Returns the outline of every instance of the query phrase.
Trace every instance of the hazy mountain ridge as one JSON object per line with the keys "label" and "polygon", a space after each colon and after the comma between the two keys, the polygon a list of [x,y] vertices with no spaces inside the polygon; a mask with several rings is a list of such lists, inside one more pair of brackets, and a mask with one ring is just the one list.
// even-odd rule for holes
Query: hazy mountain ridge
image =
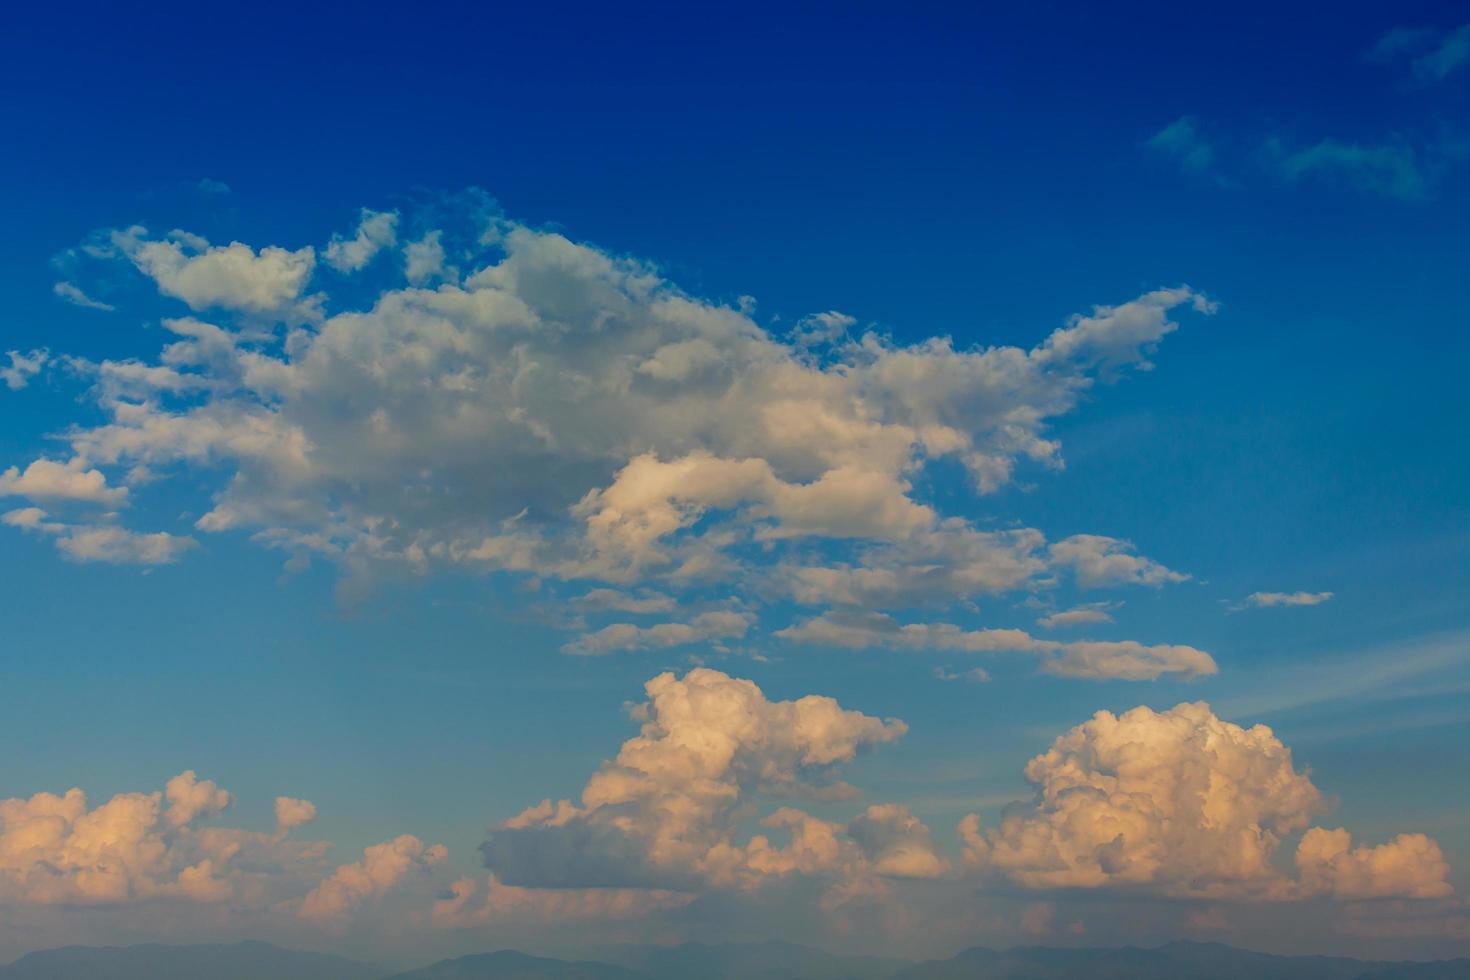
{"label": "hazy mountain ridge", "polygon": [[0,980],[196,980],[363,980],[382,980],[381,968],[328,954],[288,950],[267,943],[248,941],[230,944],[173,945],[149,944],[118,947],[69,946],[33,952],[0,969]]}
{"label": "hazy mountain ridge", "polygon": [[503,950],[448,959],[417,969],[386,975],[382,969],[329,954],[293,951],[260,942],[190,946],[66,947],[31,953],[0,969],[0,980],[922,980],[1470,980],[1470,959],[1424,962],[1388,962],[1324,956],[1277,956],[1216,944],[1181,942],[1153,948],[1078,948],[1018,947],[1002,951],[977,946],[948,959],[918,963],[888,958],[832,954],[819,949],[780,942],[617,947],[602,953],[603,959],[572,961]]}

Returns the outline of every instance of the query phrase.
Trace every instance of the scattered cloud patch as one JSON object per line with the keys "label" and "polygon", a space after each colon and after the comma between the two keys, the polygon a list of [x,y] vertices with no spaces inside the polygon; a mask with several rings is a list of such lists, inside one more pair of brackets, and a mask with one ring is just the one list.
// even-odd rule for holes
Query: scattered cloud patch
{"label": "scattered cloud patch", "polygon": [[50,361],[49,351],[45,349],[35,349],[27,353],[13,350],[5,352],[10,364],[0,366],[0,381],[3,381],[8,389],[14,391],[26,388],[30,382]]}
{"label": "scattered cloud patch", "polygon": [[53,538],[57,550],[68,560],[79,562],[98,562],[123,565],[158,565],[176,563],[186,551],[198,546],[192,537],[174,535],[166,532],[139,533],[112,524],[92,523],[69,523],[53,520],[44,509],[36,507],[26,507],[0,514],[0,523],[26,531]]}

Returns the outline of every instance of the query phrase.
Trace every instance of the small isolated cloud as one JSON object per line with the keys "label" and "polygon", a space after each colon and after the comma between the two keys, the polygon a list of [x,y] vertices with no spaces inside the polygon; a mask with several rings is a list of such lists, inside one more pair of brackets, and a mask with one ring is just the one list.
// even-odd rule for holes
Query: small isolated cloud
{"label": "small isolated cloud", "polygon": [[195,188],[201,193],[210,195],[225,196],[231,193],[230,185],[222,181],[206,177],[196,181]]}
{"label": "small isolated cloud", "polygon": [[1335,596],[1332,591],[1313,592],[1300,591],[1296,592],[1254,592],[1233,608],[1239,609],[1248,608],[1264,608],[1290,606],[1313,606],[1327,602]]}
{"label": "small isolated cloud", "polygon": [[983,668],[978,667],[960,671],[956,671],[950,668],[940,667],[934,667],[932,674],[936,679],[947,682],[964,681],[976,683],[986,683],[990,681],[990,674]]}
{"label": "small isolated cloud", "polygon": [[1046,629],[1054,629],[1101,623],[1110,623],[1114,621],[1110,612],[1120,604],[1112,602],[1098,602],[1080,605],[1069,609],[1050,613],[1037,619],[1037,624]]}
{"label": "small isolated cloud", "polygon": [[1296,770],[1290,751],[1263,724],[1246,729],[1217,718],[1205,703],[1182,704],[1162,713],[1142,706],[1117,716],[1105,710],[1058,738],[1047,752],[1029,761],[1024,774],[1037,790],[1031,803],[1008,806],[998,826],[982,833],[978,816],[966,817],[959,828],[969,867],[1030,888],[1117,888],[1175,896],[1277,900],[1309,898],[1434,897],[1449,894],[1448,869],[1437,843],[1421,834],[1403,834],[1380,846],[1353,846],[1346,830],[1307,829],[1296,850],[1296,876],[1281,870],[1275,859],[1283,840],[1326,810],[1328,804],[1306,773]]}
{"label": "small isolated cloud", "polygon": [[53,292],[56,296],[73,305],[85,308],[111,312],[116,309],[113,305],[91,298],[79,287],[68,281],[58,281],[53,286]]}
{"label": "small isolated cloud", "polygon": [[41,348],[25,353],[14,350],[5,352],[10,364],[0,366],[0,380],[11,390],[21,390],[28,386],[30,380],[38,374],[50,360],[49,350]]}
{"label": "small isolated cloud", "polygon": [[354,237],[349,239],[335,234],[323,253],[324,261],[339,273],[350,273],[363,269],[380,251],[393,247],[397,240],[396,230],[399,216],[396,212],[380,212],[363,207]]}

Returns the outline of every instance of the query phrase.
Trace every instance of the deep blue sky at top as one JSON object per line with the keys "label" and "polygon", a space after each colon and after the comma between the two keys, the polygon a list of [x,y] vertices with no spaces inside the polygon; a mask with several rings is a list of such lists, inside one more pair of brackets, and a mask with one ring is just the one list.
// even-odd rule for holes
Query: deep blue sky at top
{"label": "deep blue sky at top", "polygon": [[[1336,650],[1385,645],[1466,626],[1467,483],[1464,312],[1470,299],[1470,167],[1448,165],[1425,200],[1407,201],[1330,180],[1286,182],[1256,164],[1265,141],[1429,145],[1470,127],[1470,72],[1429,89],[1364,55],[1395,24],[1459,25],[1464,4],[803,5],[252,5],[30,5],[9,10],[0,37],[0,350],[41,346],[98,357],[148,353],[158,344],[133,323],[58,304],[48,260],[95,228],[147,221],[255,244],[320,245],[330,230],[349,231],[360,206],[391,207],[415,189],[486,188],[513,217],[658,262],[687,291],[726,300],[753,293],[763,319],[836,308],[909,340],[947,332],[960,344],[1034,343],[1071,313],[1184,281],[1221,300],[1221,313],[1166,340],[1156,372],[1111,389],[1060,428],[1070,471],[978,509],[1064,535],[1089,530],[1137,540],[1143,553],[1210,582],[1131,600],[1119,623],[1140,640],[1191,642],[1220,655],[1221,688],[1200,692],[1070,686],[1065,694],[936,689],[917,665],[908,693],[886,675],[846,676],[850,653],[749,671],[782,696],[820,689],[883,715],[932,711],[939,732],[958,731],[976,699],[1060,702],[1041,723],[1050,733],[1098,708],[1261,687],[1260,668]],[[223,543],[186,579],[59,563],[44,543],[6,536],[0,573],[14,582],[12,625],[35,645],[41,620],[16,611],[80,594],[130,657],[127,668],[82,670],[166,719],[177,672],[160,667],[148,693],[126,687],[153,657],[177,667],[201,635],[221,652],[209,710],[277,695],[284,719],[302,696],[279,679],[338,678],[342,716],[355,735],[380,725],[381,690],[348,674],[421,628],[439,631],[435,645],[471,649],[485,622],[417,609],[389,626],[324,621],[330,583],[276,590],[274,558]],[[6,398],[0,467],[31,458],[76,410],[71,390]],[[585,772],[627,728],[615,708],[659,663],[577,665],[607,724],[567,773]],[[1228,182],[1186,172],[1142,143],[1186,114],[1223,150]],[[1349,600],[1264,624],[1220,612],[1221,596],[1328,588]],[[27,791],[78,743],[67,742],[0,771],[0,795]],[[65,702],[62,667],[32,666],[40,712]],[[196,602],[177,623],[159,623],[156,590],[162,578]],[[56,646],[89,658],[83,625],[49,619]],[[191,204],[187,187],[206,177],[231,185],[228,204]],[[1324,750],[1314,762],[1351,801],[1353,767]],[[253,628],[290,646],[251,661],[240,633]],[[517,804],[573,786],[532,788],[529,779],[504,793]],[[513,627],[543,665],[557,641]],[[122,741],[144,747],[159,729],[136,720]],[[1038,738],[1027,733],[1002,768],[1013,775]],[[162,741],[139,773],[210,761],[165,762]],[[153,651],[131,632],[152,622],[161,638]],[[97,691],[80,702],[95,714],[113,710]],[[442,744],[464,719],[448,707]],[[228,769],[229,733],[211,749]]]}

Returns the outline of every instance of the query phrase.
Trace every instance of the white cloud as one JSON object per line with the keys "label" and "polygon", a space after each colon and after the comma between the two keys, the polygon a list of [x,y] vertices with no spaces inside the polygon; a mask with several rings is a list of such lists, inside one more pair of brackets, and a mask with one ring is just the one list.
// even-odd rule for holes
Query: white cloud
{"label": "white cloud", "polygon": [[1257,592],[1250,594],[1238,608],[1251,607],[1264,608],[1284,606],[1309,606],[1321,604],[1333,598],[1335,594],[1331,591],[1317,592],[1298,591],[1293,593],[1277,592]]}
{"label": "white cloud", "polygon": [[1062,676],[1102,680],[1151,680],[1168,674],[1190,679],[1214,674],[1219,669],[1209,653],[1184,645],[1146,645],[1133,641],[1080,641],[1062,642],[1037,638],[1020,629],[986,629],[966,630],[949,623],[900,623],[885,614],[837,610],[778,631],[776,635],[786,640],[855,649],[881,648],[976,653],[1018,652],[1039,656],[1043,672]]}
{"label": "white cloud", "polygon": [[1118,716],[1104,710],[1058,738],[1047,752],[1031,760],[1024,772],[1037,791],[1032,803],[1008,806],[998,827],[982,833],[977,816],[967,817],[959,829],[969,865],[1033,888],[1124,888],[1173,895],[1281,900],[1324,894],[1340,897],[1444,895],[1449,891],[1446,866],[1435,842],[1421,835],[1404,835],[1381,847],[1352,849],[1346,832],[1314,829],[1304,835],[1297,850],[1298,877],[1289,877],[1273,863],[1281,842],[1327,808],[1325,800],[1306,774],[1295,770],[1290,751],[1263,724],[1245,729],[1217,718],[1202,701],[1159,712],[1141,706]]}
{"label": "white cloud", "polygon": [[361,212],[360,219],[354,237],[347,239],[339,235],[334,236],[323,252],[324,261],[339,273],[351,273],[364,268],[378,252],[393,247],[397,241],[396,229],[399,216],[396,212],[380,212],[365,208]]}
{"label": "white cloud", "polygon": [[115,310],[114,306],[91,298],[79,287],[68,281],[58,281],[53,286],[53,292],[59,298],[73,305],[85,308],[109,312]]}
{"label": "white cloud", "polygon": [[6,366],[0,366],[0,378],[9,390],[18,390],[26,388],[31,378],[38,374],[50,360],[49,352],[45,349],[35,349],[27,353],[12,350],[5,353],[10,363]]}
{"label": "white cloud", "polygon": [[63,463],[42,458],[32,462],[22,471],[13,466],[0,473],[0,495],[24,496],[32,500],[64,500],[85,502],[114,507],[126,505],[128,494],[127,487],[109,487],[105,476],[100,470],[87,468],[79,457]]}
{"label": "white cloud", "polygon": [[293,251],[271,245],[257,251],[238,241],[225,246],[213,246],[196,236],[176,231],[160,240],[148,240],[146,228],[134,227],[112,235],[113,245],[131,260],[138,269],[155,281],[161,293],[182,300],[195,310],[216,307],[248,313],[307,318],[311,309],[298,303],[315,266],[315,251],[309,246]]}

